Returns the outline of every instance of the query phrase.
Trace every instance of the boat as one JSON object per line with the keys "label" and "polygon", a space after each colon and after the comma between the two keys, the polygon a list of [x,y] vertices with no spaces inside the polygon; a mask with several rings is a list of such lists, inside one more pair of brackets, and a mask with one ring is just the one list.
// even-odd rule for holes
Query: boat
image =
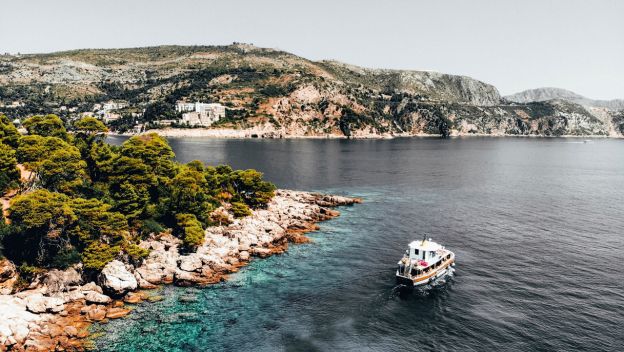
{"label": "boat", "polygon": [[442,278],[452,275],[454,271],[455,261],[455,254],[438,243],[434,242],[431,238],[427,239],[426,236],[421,240],[411,242],[403,257],[398,263],[398,267],[396,273],[397,282],[412,287],[417,287],[433,283]]}

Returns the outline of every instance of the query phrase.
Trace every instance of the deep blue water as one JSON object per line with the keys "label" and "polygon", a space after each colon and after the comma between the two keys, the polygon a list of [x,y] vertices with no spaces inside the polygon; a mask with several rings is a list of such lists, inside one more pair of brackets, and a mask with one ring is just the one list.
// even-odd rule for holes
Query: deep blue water
{"label": "deep blue water", "polygon": [[[107,333],[96,341],[99,350],[108,351],[417,351],[621,351],[624,347],[624,281],[620,266],[624,257],[624,140],[594,140],[589,144],[577,139],[475,138],[446,140],[413,138],[389,140],[252,140],[170,139],[179,161],[198,159],[211,164],[228,163],[237,168],[257,168],[280,187],[331,192],[364,197],[365,203],[340,209],[342,216],[321,224],[321,230],[311,234],[313,244],[291,246],[287,254],[256,261],[232,277],[230,281],[203,289],[164,287],[162,302],[141,304],[130,317],[95,327]],[[421,238],[424,232],[457,253],[456,276],[447,285],[425,292],[404,292],[394,289],[394,266],[411,240]]]}

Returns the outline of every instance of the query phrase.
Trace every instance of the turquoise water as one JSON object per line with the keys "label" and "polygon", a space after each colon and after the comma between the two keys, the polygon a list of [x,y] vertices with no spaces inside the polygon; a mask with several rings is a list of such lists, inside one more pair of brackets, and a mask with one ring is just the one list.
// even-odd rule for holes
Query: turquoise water
{"label": "turquoise water", "polygon": [[[510,350],[519,351],[620,351],[624,345],[621,327],[624,323],[624,286],[619,268],[624,242],[624,140],[599,140],[586,144],[570,139],[516,139],[476,138],[447,140],[425,139],[403,139],[387,141],[262,141],[179,139],[171,141],[180,160],[201,159],[212,164],[228,162],[238,167],[253,167],[264,171],[269,179],[284,187],[340,193],[364,197],[364,204],[340,208],[342,216],[321,224],[321,230],[310,235],[314,243],[292,246],[286,254],[254,261],[227,282],[201,289],[167,286],[162,289],[163,301],[138,305],[130,317],[94,327],[106,333],[95,341],[100,351],[394,351],[399,350],[454,351]],[[456,276],[447,285],[423,292],[407,292],[394,287],[394,267],[409,241],[426,233],[456,252],[458,262]]]}

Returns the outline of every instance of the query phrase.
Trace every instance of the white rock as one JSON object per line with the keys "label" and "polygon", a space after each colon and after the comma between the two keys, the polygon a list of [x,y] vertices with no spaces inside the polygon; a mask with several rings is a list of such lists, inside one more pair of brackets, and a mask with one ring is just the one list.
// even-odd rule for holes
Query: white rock
{"label": "white rock", "polygon": [[28,335],[30,331],[26,324],[15,323],[10,326],[13,336],[18,343],[20,343],[24,341]]}
{"label": "white rock", "polygon": [[185,271],[191,272],[199,270],[202,266],[202,261],[200,257],[196,254],[194,253],[189,255],[180,257],[180,269],[184,270]]}
{"label": "white rock", "polygon": [[26,299],[26,307],[30,312],[37,313],[44,313],[49,312],[56,313],[62,311],[64,308],[64,302],[61,298],[55,297],[45,297],[39,293],[29,295]]}
{"label": "white rock", "polygon": [[89,291],[91,292],[86,293],[85,298],[88,303],[103,304],[107,304],[111,302],[113,300],[108,296],[93,291]]}
{"label": "white rock", "polygon": [[122,295],[137,288],[137,281],[133,274],[128,271],[122,262],[115,260],[110,262],[105,266],[100,275],[100,284],[104,290],[114,295]]}

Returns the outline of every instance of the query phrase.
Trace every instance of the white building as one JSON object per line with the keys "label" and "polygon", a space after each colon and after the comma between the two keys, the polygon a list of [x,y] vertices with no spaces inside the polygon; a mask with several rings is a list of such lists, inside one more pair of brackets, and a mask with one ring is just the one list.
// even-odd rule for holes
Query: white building
{"label": "white building", "polygon": [[117,102],[110,100],[112,101],[105,102],[102,106],[102,110],[107,111],[111,110],[115,110],[124,108],[128,106],[128,104],[124,102]]}
{"label": "white building", "polygon": [[176,111],[179,112],[185,112],[194,111],[196,108],[196,104],[202,104],[198,102],[196,103],[188,103],[180,101],[179,101],[177,102],[176,103]]}
{"label": "white building", "polygon": [[108,124],[109,123],[120,119],[121,117],[121,115],[114,113],[106,112],[102,115],[103,117],[103,119],[104,123]]}
{"label": "white building", "polygon": [[190,126],[200,126],[207,127],[225,117],[225,106],[218,103],[198,103],[200,102],[192,103],[178,102],[176,105],[176,111],[181,112],[185,112],[182,116],[180,123],[189,125]]}

